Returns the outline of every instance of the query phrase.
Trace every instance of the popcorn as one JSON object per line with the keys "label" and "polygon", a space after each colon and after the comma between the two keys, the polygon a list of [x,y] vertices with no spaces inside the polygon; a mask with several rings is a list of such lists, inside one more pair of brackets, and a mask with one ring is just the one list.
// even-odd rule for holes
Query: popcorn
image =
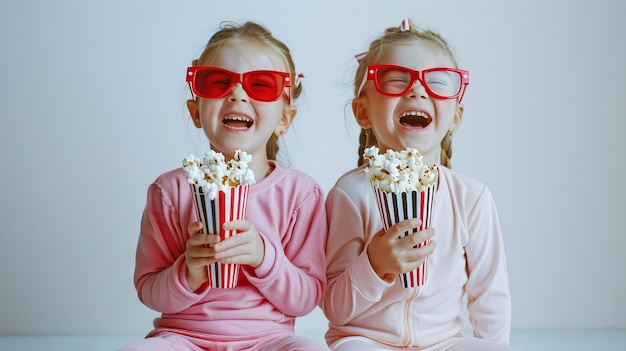
{"label": "popcorn", "polygon": [[[418,150],[410,148],[403,151],[388,150],[383,154],[379,154],[379,150],[375,145],[365,150],[363,156],[368,162],[364,172],[372,187],[384,230],[387,231],[398,222],[411,218],[419,218],[421,222],[418,228],[400,234],[398,238],[403,238],[419,230],[430,228],[438,174],[438,167],[434,165],[430,167],[423,163],[422,156]],[[411,271],[399,274],[400,282],[404,288],[411,288],[426,284],[428,256],[420,265]],[[429,238],[414,247],[421,247],[430,243]]]}
{"label": "popcorn", "polygon": [[[216,152],[211,150],[201,159],[192,155],[183,159],[182,167],[187,176],[193,196],[194,206],[199,219],[203,225],[203,233],[218,235],[222,241],[239,233],[235,230],[228,230],[223,228],[223,222],[245,219],[250,185],[255,183],[255,178],[253,172],[248,166],[253,157],[242,150],[237,150],[232,159],[226,162],[222,153]],[[212,288],[232,288],[238,285],[240,265],[235,263],[227,263],[215,262],[207,266],[207,272],[209,284]]]}
{"label": "popcorn", "polygon": [[241,150],[237,150],[234,155],[233,159],[226,162],[222,153],[211,151],[205,153],[205,157],[201,159],[191,155],[183,159],[182,163],[182,167],[187,176],[189,183],[198,187],[202,188],[204,192],[209,194],[209,199],[215,199],[219,190],[224,191],[230,188],[242,185],[248,185],[256,183],[253,171],[248,168],[248,163],[252,161],[252,156]]}
{"label": "popcorn", "polygon": [[399,193],[415,191],[424,191],[428,186],[432,185],[436,182],[438,173],[438,165],[428,166],[423,163],[422,156],[418,150],[411,148],[401,151],[388,150],[383,154],[379,154],[379,150],[377,146],[372,146],[364,151],[363,157],[369,162],[364,171],[373,186],[387,193]]}

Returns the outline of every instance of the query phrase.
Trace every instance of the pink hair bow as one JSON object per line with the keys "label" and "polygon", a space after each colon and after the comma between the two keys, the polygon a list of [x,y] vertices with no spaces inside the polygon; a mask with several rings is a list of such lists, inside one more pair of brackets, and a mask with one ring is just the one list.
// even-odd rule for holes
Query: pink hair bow
{"label": "pink hair bow", "polygon": [[301,84],[301,79],[305,77],[303,73],[300,73],[296,75],[294,84],[295,84],[296,88],[297,87]]}
{"label": "pink hair bow", "polygon": [[407,18],[403,20],[401,24],[400,29],[403,32],[410,31],[410,22],[409,18]]}
{"label": "pink hair bow", "polygon": [[355,59],[356,59],[358,63],[360,63],[368,53],[368,51],[366,51],[355,55]]}

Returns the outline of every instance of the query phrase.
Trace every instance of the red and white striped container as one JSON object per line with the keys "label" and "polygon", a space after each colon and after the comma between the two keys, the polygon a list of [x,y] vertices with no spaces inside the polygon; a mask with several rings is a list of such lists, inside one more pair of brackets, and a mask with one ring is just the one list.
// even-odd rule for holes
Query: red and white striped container
{"label": "red and white striped container", "polygon": [[[431,223],[431,215],[433,207],[436,183],[421,191],[404,192],[398,194],[392,192],[388,193],[374,186],[373,188],[379,210],[385,231],[395,224],[401,221],[412,218],[421,218],[420,231],[430,227]],[[428,257],[426,257],[422,264],[411,272],[407,272],[399,275],[403,288],[409,288],[424,285],[427,277],[427,267]],[[407,231],[400,235],[401,238],[409,235],[418,230],[414,230],[411,232]],[[416,246],[419,247],[429,244],[430,239],[428,239]]]}
{"label": "red and white striped container", "polygon": [[[238,233],[233,230],[223,230],[221,225],[225,222],[244,219],[246,213],[249,185],[231,187],[225,191],[219,190],[216,198],[210,199],[207,193],[199,186],[192,184],[191,186],[195,201],[194,202],[200,220],[204,226],[205,233],[219,235],[221,241]],[[238,278],[240,269],[239,264],[224,264],[217,262],[207,267],[210,286],[216,288],[232,288],[237,286]]]}

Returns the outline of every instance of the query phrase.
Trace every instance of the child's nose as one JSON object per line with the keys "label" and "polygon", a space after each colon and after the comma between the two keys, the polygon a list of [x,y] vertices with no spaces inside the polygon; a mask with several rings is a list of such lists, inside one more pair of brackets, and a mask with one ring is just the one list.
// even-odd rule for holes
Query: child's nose
{"label": "child's nose", "polygon": [[232,88],[227,97],[229,101],[238,101],[236,100],[246,101],[248,100],[248,96],[241,83],[237,82]]}
{"label": "child's nose", "polygon": [[412,86],[410,90],[409,91],[410,96],[413,97],[427,98],[429,97],[425,87],[419,79],[418,79],[414,81]]}

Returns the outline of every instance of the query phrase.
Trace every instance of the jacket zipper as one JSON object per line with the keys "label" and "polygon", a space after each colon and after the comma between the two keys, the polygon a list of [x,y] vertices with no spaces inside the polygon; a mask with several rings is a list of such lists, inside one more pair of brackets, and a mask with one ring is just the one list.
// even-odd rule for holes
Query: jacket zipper
{"label": "jacket zipper", "polygon": [[411,330],[409,329],[410,307],[411,302],[418,296],[420,289],[419,285],[418,287],[413,288],[411,294],[407,300],[405,300],[404,307],[404,336],[403,334],[401,345],[408,346],[411,339]]}

